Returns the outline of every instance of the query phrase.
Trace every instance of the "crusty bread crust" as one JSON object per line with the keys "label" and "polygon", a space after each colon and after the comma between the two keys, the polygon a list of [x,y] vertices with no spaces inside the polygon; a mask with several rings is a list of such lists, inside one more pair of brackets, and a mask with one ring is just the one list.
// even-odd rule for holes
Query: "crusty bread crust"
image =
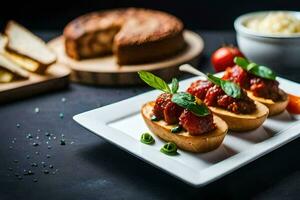
{"label": "crusty bread crust", "polygon": [[188,132],[184,131],[175,134],[171,133],[171,129],[175,126],[167,125],[165,121],[161,120],[156,122],[151,121],[152,111],[155,102],[148,102],[142,106],[141,113],[145,122],[151,131],[156,135],[162,139],[168,142],[174,142],[178,148],[188,151],[193,152],[207,152],[215,149],[219,147],[228,131],[228,127],[226,123],[220,118],[214,115],[214,122],[216,126],[216,129],[208,133],[203,134],[198,136],[191,136]]}
{"label": "crusty bread crust", "polygon": [[229,130],[240,132],[252,130],[257,128],[261,126],[268,116],[269,112],[268,108],[264,105],[261,103],[255,101],[256,106],[256,110],[254,113],[248,114],[236,114],[220,108],[214,107],[209,107],[213,113],[217,115],[224,120],[227,124],[229,128]]}
{"label": "crusty bread crust", "polygon": [[[146,62],[159,59],[176,53],[185,47],[185,43],[182,35],[183,29],[183,24],[180,20],[173,16],[164,12],[146,9],[134,8],[128,8],[126,9],[120,9],[98,12],[94,12],[80,17],[72,21],[65,27],[64,32],[66,52],[69,57],[76,59],[82,59],[100,56],[103,54],[112,52],[116,55],[118,64],[122,65]],[[101,38],[100,33],[104,34],[111,29],[117,30],[112,41],[107,41],[113,43],[113,45],[108,45],[108,49],[102,51],[102,49],[96,53],[92,51],[89,53],[83,54],[81,50],[90,48],[97,43],[104,45],[98,38]]]}
{"label": "crusty bread crust", "polygon": [[268,107],[269,111],[269,116],[273,116],[278,114],[284,111],[286,108],[288,104],[288,95],[282,90],[280,90],[280,92],[282,95],[283,100],[275,102],[274,101],[270,99],[266,99],[261,97],[254,96],[252,92],[248,91],[247,92],[248,96],[252,99],[261,103]]}

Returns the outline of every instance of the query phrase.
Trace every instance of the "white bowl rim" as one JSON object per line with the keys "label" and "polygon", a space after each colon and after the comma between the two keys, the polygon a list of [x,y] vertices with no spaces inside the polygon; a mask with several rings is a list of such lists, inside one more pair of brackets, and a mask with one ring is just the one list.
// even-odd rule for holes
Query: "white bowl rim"
{"label": "white bowl rim", "polygon": [[296,34],[286,35],[273,34],[259,33],[261,32],[254,31],[246,27],[245,26],[243,23],[244,21],[256,16],[263,15],[273,12],[284,12],[297,16],[299,19],[300,17],[300,12],[298,11],[278,10],[270,10],[266,11],[257,11],[244,14],[236,18],[234,22],[234,26],[235,30],[239,33],[243,33],[250,36],[266,38],[281,39],[300,39],[300,33]]}

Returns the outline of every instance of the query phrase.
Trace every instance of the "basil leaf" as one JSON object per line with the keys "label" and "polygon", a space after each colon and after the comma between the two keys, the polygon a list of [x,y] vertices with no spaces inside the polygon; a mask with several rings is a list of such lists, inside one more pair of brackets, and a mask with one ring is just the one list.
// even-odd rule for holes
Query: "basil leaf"
{"label": "basil leaf", "polygon": [[221,80],[223,80],[219,78],[210,74],[207,75],[209,80],[210,81],[216,85],[221,86]]}
{"label": "basil leaf", "polygon": [[160,78],[149,72],[143,71],[139,71],[138,73],[140,78],[146,83],[150,86],[154,88],[162,91],[167,93],[171,93],[171,90],[166,82]]}
{"label": "basil leaf", "polygon": [[241,57],[235,57],[234,59],[234,63],[246,70],[247,70],[247,67],[249,64],[248,60]]}
{"label": "basil leaf", "polygon": [[173,94],[177,93],[179,87],[179,83],[177,79],[175,78],[173,78],[172,81],[172,86],[171,90]]}
{"label": "basil leaf", "polygon": [[258,65],[254,67],[249,70],[249,72],[257,76],[267,79],[274,80],[276,79],[276,75],[272,70],[267,67],[259,65]]}
{"label": "basil leaf", "polygon": [[225,93],[229,96],[230,96],[234,98],[240,98],[242,94],[241,88],[235,83],[230,81],[224,80],[220,78],[214,76],[210,74],[208,74],[208,79],[213,83],[216,85],[220,86]]}
{"label": "basil leaf", "polygon": [[173,95],[171,101],[176,104],[192,112],[197,116],[205,116],[210,114],[210,111],[205,104],[200,104],[202,105],[197,104],[196,101],[195,97],[190,94],[184,92],[180,92]]}
{"label": "basil leaf", "polygon": [[250,62],[245,59],[241,57],[235,57],[234,60],[235,63],[242,68],[250,73],[259,77],[267,79],[274,80],[276,79],[276,74],[269,68],[265,66],[259,65],[253,62]]}
{"label": "basil leaf", "polygon": [[228,81],[226,81],[222,80],[221,84],[221,88],[223,89],[226,94],[234,98],[240,98],[241,96],[241,88],[236,84],[232,82]]}

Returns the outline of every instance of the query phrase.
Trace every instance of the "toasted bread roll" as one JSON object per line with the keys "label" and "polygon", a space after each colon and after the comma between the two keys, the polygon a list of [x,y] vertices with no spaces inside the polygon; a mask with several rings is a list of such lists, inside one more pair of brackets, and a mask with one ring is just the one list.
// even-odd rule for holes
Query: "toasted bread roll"
{"label": "toasted bread roll", "polygon": [[208,133],[202,135],[196,136],[191,136],[188,132],[184,131],[177,133],[171,133],[171,129],[175,127],[174,125],[167,125],[166,121],[161,120],[156,122],[151,121],[152,112],[155,102],[151,102],[144,104],[142,108],[141,113],[147,125],[152,132],[159,137],[164,140],[168,142],[173,142],[181,149],[192,152],[207,152],[218,148],[221,144],[228,130],[228,125],[220,118],[214,115],[214,122],[216,126],[216,129]]}
{"label": "toasted bread roll", "polygon": [[283,96],[283,100],[282,101],[278,101],[274,102],[274,101],[270,99],[266,99],[261,97],[254,96],[252,92],[251,91],[247,91],[248,96],[252,99],[263,104],[268,107],[269,111],[269,116],[272,116],[280,113],[284,111],[286,108],[288,104],[288,95],[282,90],[280,90],[280,92]]}
{"label": "toasted bread roll", "polygon": [[262,125],[263,123],[266,119],[268,117],[269,111],[267,107],[261,103],[257,102],[255,102],[257,108],[255,112],[251,114],[236,114],[232,112],[225,110],[221,108],[213,107],[209,107],[213,113],[217,115],[223,119],[227,124],[230,130],[235,131],[247,131],[255,129]]}

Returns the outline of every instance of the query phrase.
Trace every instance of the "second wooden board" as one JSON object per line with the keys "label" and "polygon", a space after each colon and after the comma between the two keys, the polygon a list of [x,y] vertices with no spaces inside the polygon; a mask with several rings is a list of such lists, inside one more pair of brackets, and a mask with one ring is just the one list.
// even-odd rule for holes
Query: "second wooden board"
{"label": "second wooden board", "polygon": [[80,61],[72,59],[65,54],[64,38],[62,36],[53,40],[48,43],[49,47],[55,51],[58,57],[58,62],[59,62],[69,67],[72,71],[71,80],[83,83],[97,85],[131,85],[141,83],[136,72],[143,70],[150,71],[163,78],[164,79],[169,80],[173,77],[179,75],[178,65],[185,63],[190,63],[195,64],[204,47],[204,43],[201,37],[197,34],[191,31],[185,31],[184,36],[187,46],[185,49],[178,54],[156,62],[133,65],[127,65],[119,66],[116,62],[116,58],[112,55],[92,59],[80,60]]}

